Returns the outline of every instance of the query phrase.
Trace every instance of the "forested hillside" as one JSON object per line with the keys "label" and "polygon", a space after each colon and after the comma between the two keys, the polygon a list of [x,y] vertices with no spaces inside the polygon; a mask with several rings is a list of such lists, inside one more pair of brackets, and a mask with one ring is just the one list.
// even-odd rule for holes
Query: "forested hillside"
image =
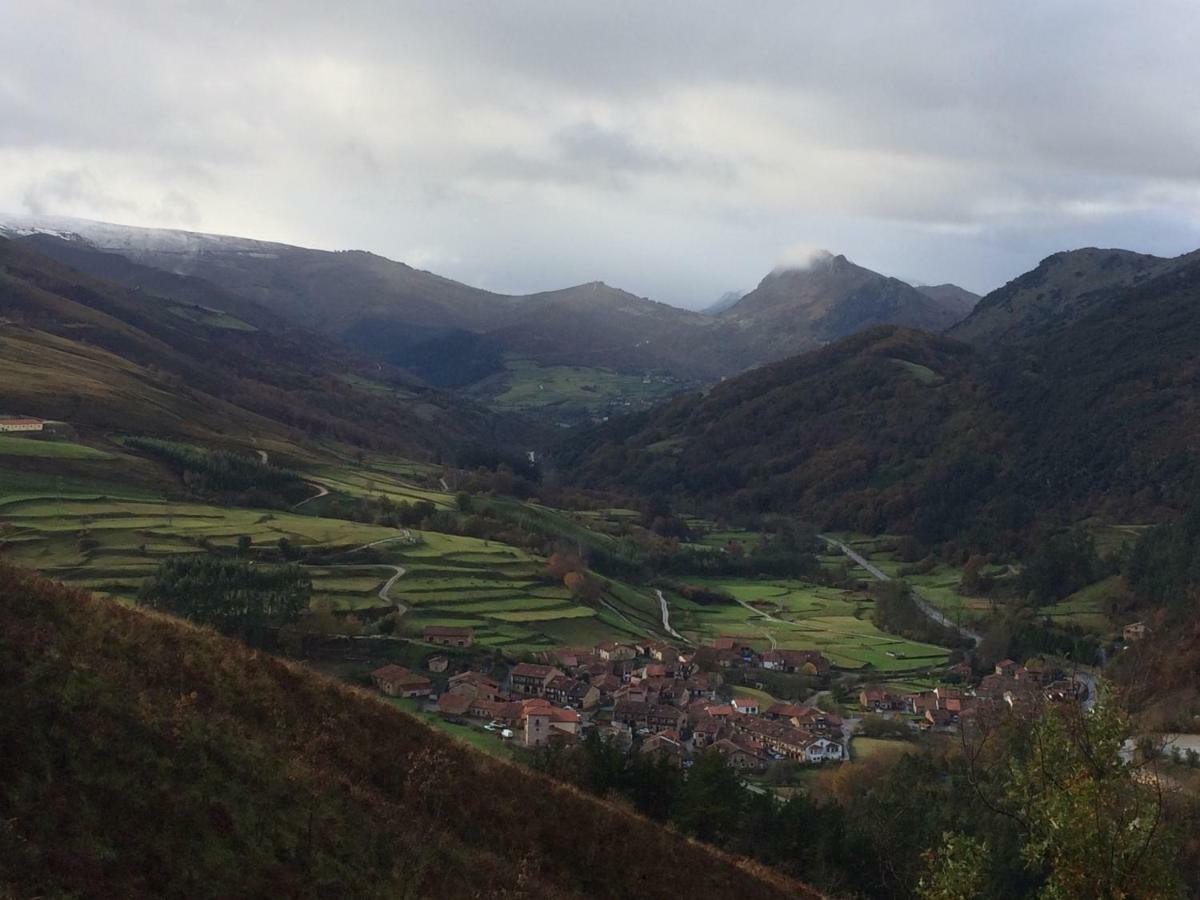
{"label": "forested hillside", "polygon": [[1200,261],[1175,267],[1134,287],[1112,287],[1089,312],[1042,331],[1022,344],[982,350],[945,338],[896,329],[878,329],[849,338],[823,350],[762,368],[639,417],[616,421],[570,440],[559,461],[565,473],[586,487],[647,493],[666,492],[719,511],[789,511],[823,525],[870,532],[905,530],[931,542],[957,536],[993,546],[1031,528],[1099,512],[1145,521],[1182,509],[1197,468],[1194,449],[1200,436]]}
{"label": "forested hillside", "polygon": [[0,762],[0,896],[168,897],[335,896],[635,897],[720,896],[771,898],[816,896],[802,887],[542,777],[473,752],[374,698],[172,618],[127,608],[0,566]]}

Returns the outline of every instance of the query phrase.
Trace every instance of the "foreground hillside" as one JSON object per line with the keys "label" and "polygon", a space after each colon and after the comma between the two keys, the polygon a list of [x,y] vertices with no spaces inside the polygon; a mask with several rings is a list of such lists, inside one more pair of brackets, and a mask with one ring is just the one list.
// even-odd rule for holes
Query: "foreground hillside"
{"label": "foreground hillside", "polygon": [[546,897],[811,896],[807,890],[530,772],[480,756],[375,699],[182,622],[120,606],[2,567],[0,573],[0,752],[5,774],[0,791],[0,895],[120,897],[354,896]]}

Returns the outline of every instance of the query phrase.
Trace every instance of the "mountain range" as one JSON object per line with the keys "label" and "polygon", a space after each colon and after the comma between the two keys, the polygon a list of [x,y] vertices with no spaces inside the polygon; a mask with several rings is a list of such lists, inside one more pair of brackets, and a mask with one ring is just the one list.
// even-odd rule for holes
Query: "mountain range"
{"label": "mountain range", "polygon": [[[0,217],[0,234],[27,240],[36,235],[53,235],[63,242],[39,248],[92,274],[111,278],[131,287],[145,285],[145,272],[125,270],[92,256],[71,255],[72,244],[119,255],[136,264],[181,277],[199,279],[242,301],[251,301],[291,325],[328,335],[375,359],[412,370],[433,383],[462,387],[504,370],[506,355],[530,358],[540,364],[592,367],[637,374],[664,373],[687,383],[702,384],[824,344],[873,325],[892,324],[941,329],[965,317],[975,296],[961,289],[932,294],[828,254],[805,268],[774,271],[755,289],[715,315],[672,307],[596,282],[519,297],[488,292],[363,251],[328,252],[242,238],[157,229],[137,228],[75,219]],[[160,279],[147,286],[178,299],[179,285],[165,286]],[[447,365],[447,349],[467,361],[461,366]]]}

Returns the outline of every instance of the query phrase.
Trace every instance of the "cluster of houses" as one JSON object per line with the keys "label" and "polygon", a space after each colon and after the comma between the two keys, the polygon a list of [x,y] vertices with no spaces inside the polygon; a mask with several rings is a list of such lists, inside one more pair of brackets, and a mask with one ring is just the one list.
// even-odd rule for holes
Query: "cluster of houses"
{"label": "cluster of houses", "polygon": [[1086,698],[1086,686],[1081,682],[1068,678],[1060,668],[1049,662],[1034,659],[1022,666],[1009,658],[996,663],[993,672],[983,677],[977,687],[940,686],[932,690],[918,693],[894,694],[881,687],[866,687],[859,693],[859,704],[865,711],[877,713],[899,712],[919,717],[917,726],[922,729],[946,729],[956,727],[966,717],[981,709],[1006,706],[1021,709],[1032,709],[1045,702],[1075,702]]}
{"label": "cluster of houses", "polygon": [[[465,671],[450,676],[435,701],[430,680],[399,665],[388,665],[372,673],[372,681],[389,696],[430,698],[440,715],[453,720],[473,720],[528,747],[575,742],[587,726],[639,753],[661,755],[674,764],[685,765],[693,753],[712,746],[740,770],[761,770],[781,758],[809,764],[846,759],[842,719],[814,707],[778,702],[763,710],[753,698],[719,699],[717,690],[723,680],[718,670],[702,671],[703,661],[722,668],[722,661],[705,652],[735,650],[740,665],[768,663],[793,672],[829,667],[821,655],[805,651],[781,651],[767,659],[735,644],[717,649],[709,647],[683,651],[664,641],[625,642],[604,641],[592,647],[560,650],[512,665],[503,683],[485,672]],[[426,633],[427,643],[467,639],[470,635]],[[435,655],[425,663],[431,671],[447,671],[448,657]]]}
{"label": "cluster of houses", "polygon": [[775,649],[760,651],[754,645],[761,642],[761,636],[722,635],[696,651],[696,664],[709,669],[754,668],[791,674],[801,674],[822,676],[830,673],[831,663],[817,650]]}

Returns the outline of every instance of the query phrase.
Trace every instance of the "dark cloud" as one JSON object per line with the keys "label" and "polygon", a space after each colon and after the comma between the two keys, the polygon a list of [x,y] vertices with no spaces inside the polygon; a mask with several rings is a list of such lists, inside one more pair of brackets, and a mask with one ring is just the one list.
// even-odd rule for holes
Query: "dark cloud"
{"label": "dark cloud", "polygon": [[585,4],[467,0],[451,3],[292,0],[277,3],[46,0],[0,5],[0,207],[226,231],[329,247],[361,246],[497,289],[532,290],[598,278],[672,302],[703,306],[728,289],[755,283],[790,246],[823,245],[881,270],[931,282],[956,280],[976,290],[991,288],[1060,248],[1097,243],[1172,254],[1200,245],[1200,117],[1191,114],[1200,67],[1200,11],[1191,0],[963,4],[931,1],[861,5],[770,0],[747,7],[710,0]]}

